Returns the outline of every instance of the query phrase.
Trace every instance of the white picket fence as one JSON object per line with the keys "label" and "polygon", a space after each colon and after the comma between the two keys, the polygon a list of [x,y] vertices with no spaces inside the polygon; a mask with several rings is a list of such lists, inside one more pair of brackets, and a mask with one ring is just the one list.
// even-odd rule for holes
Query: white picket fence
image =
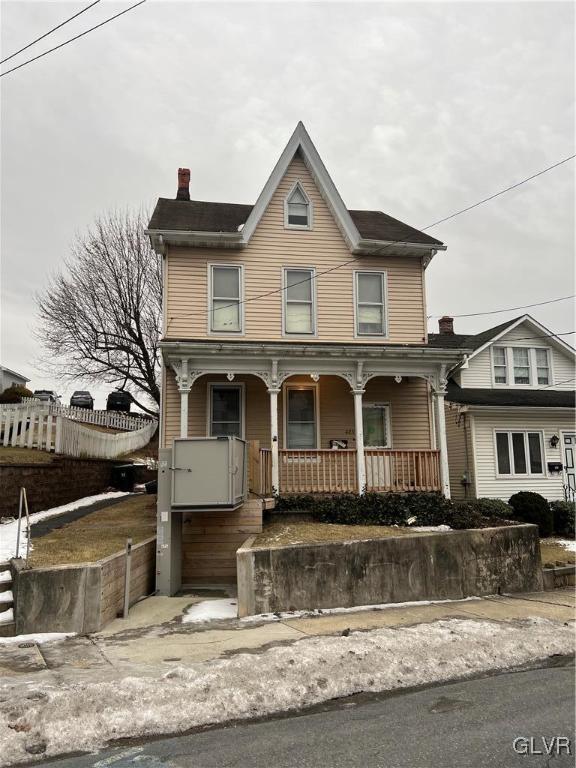
{"label": "white picket fence", "polygon": [[[60,416],[77,421],[116,429],[137,430],[150,424],[150,419],[139,416],[117,411],[95,410],[43,402],[34,398],[23,398],[21,403],[16,406],[24,409],[32,407],[45,408],[52,416]],[[4,408],[13,406],[0,405],[0,410]]]}
{"label": "white picket fence", "polygon": [[157,422],[145,420],[145,425],[139,429],[115,434],[107,433],[85,427],[73,420],[60,415],[53,415],[48,407],[26,406],[0,408],[0,445],[50,451],[68,456],[113,459],[126,453],[139,449],[149,443],[157,429]]}

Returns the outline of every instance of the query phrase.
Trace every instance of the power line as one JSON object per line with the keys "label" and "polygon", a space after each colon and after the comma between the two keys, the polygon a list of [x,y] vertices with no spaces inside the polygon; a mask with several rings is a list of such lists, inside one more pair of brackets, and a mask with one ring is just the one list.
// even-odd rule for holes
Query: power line
{"label": "power line", "polygon": [[15,52],[1,60],[0,59],[0,64],[2,64],[26,50],[36,43],[48,36],[53,32],[59,29],[91,8],[100,2],[100,0],[95,0],[91,4],[85,7],[61,23],[51,29],[47,32]]}
{"label": "power line", "polygon": [[[546,334],[534,336],[523,337],[512,339],[510,343],[515,343],[516,341],[527,340],[534,340],[544,338],[552,338],[567,335],[573,335],[576,331],[570,331],[572,332],[554,333]],[[470,334],[471,337],[477,334]]]}
{"label": "power line", "polygon": [[59,49],[77,40],[91,32],[114,20],[145,3],[148,0],[138,0],[140,1],[122,11],[77,35],[50,49],[0,74],[0,78],[23,67]]}
{"label": "power line", "polygon": [[[459,318],[474,317],[484,315],[489,315],[503,313],[539,306],[545,305],[574,298],[576,294],[557,298],[551,300],[513,307],[489,311],[464,314],[459,314],[449,315],[450,317]],[[444,315],[428,315],[427,319],[441,318]]]}
{"label": "power line", "polygon": [[552,387],[556,387],[566,383],[570,383],[571,382],[576,381],[576,379],[572,377],[572,379],[565,380],[551,384],[548,385],[544,387],[538,388],[537,392],[538,391],[544,390]]}
{"label": "power line", "polygon": [[[475,204],[456,212],[421,229],[420,231],[425,231],[439,224],[469,211],[519,186],[576,157],[576,155],[572,155],[513,185],[506,188]],[[288,286],[284,286],[247,299],[243,299],[231,304],[209,310],[212,313],[251,302],[287,290]],[[315,280],[322,276],[355,262],[365,257],[359,256],[342,263],[331,268],[315,274],[308,278],[293,284],[291,287]],[[508,309],[484,313],[477,313],[466,315],[453,315],[453,317],[463,317],[476,316],[484,314],[492,314],[537,306],[574,297],[568,296],[546,302]],[[191,316],[197,313],[191,312],[168,317],[167,331],[172,320],[178,317]],[[404,242],[401,238],[388,243],[381,251],[398,243]],[[430,315],[427,319],[442,317],[439,315]]]}

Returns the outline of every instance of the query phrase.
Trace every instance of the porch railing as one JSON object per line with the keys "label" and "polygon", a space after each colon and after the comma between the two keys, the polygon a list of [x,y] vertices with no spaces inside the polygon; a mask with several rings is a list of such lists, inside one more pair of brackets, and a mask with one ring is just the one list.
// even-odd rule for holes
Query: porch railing
{"label": "porch railing", "polygon": [[[356,453],[355,449],[337,450],[303,450],[279,449],[280,494],[301,493],[318,493],[357,492]],[[436,491],[441,489],[440,480],[439,450],[396,450],[365,448],[366,490],[381,492]],[[261,493],[268,495],[272,492],[271,473],[271,450],[260,449],[258,472]]]}

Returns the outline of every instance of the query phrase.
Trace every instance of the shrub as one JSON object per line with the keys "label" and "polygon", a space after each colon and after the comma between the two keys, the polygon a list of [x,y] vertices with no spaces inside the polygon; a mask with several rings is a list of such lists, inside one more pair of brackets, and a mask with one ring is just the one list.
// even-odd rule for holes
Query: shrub
{"label": "shrub", "polygon": [[0,394],[0,403],[20,403],[24,397],[33,397],[33,392],[23,386],[17,385],[12,385]]}
{"label": "shrub", "polygon": [[549,504],[544,497],[537,493],[529,491],[521,491],[510,497],[509,503],[513,511],[512,518],[527,523],[532,523],[538,525],[540,536],[544,537],[549,536],[553,533],[553,514]]}
{"label": "shrub", "polygon": [[512,507],[501,499],[485,498],[480,498],[470,502],[474,508],[486,517],[493,517],[511,520],[513,513]]}
{"label": "shrub", "polygon": [[452,505],[448,518],[445,522],[453,529],[459,529],[478,528],[485,527],[485,519],[479,511],[474,507],[472,503],[464,502],[457,502]]}
{"label": "shrub", "polygon": [[576,503],[567,501],[552,501],[550,506],[553,516],[553,526],[554,532],[558,535],[572,538],[576,535],[575,528]]}

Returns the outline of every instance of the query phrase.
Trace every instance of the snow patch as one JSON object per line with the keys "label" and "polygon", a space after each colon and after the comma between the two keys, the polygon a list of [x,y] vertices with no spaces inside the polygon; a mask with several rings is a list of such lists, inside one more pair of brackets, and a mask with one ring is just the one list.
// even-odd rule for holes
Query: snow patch
{"label": "snow patch", "polygon": [[11,570],[4,570],[0,572],[0,583],[4,583],[13,581],[12,580]]}
{"label": "snow patch", "polygon": [[9,695],[0,700],[0,752],[3,766],[30,760],[26,747],[41,742],[46,745],[43,759],[72,751],[94,751],[104,746],[108,740],[187,731],[193,727],[264,716],[283,711],[294,710],[363,691],[382,692],[511,668],[556,654],[570,654],[574,648],[573,627],[543,619],[508,622],[498,622],[450,619],[408,627],[383,628],[366,632],[353,632],[348,636],[324,636],[310,637],[258,653],[243,653],[186,667],[176,666],[158,677],[135,676],[102,682],[41,683],[10,688]]}
{"label": "snow patch", "polygon": [[443,532],[447,531],[452,530],[450,526],[443,524],[435,526],[412,526],[414,525],[409,526],[411,530],[423,532]]}
{"label": "snow patch", "polygon": [[200,602],[188,608],[182,619],[182,623],[195,623],[214,620],[223,619],[237,618],[237,600],[233,599],[214,599]]}
{"label": "snow patch", "polygon": [[557,543],[566,549],[572,552],[576,552],[576,542],[575,540],[563,539],[559,539],[558,538]]}
{"label": "snow patch", "polygon": [[0,637],[0,646],[4,645],[26,643],[32,642],[38,645],[54,641],[60,641],[75,636],[75,633],[38,633],[36,634],[25,634],[8,637]]}
{"label": "snow patch", "polygon": [[5,603],[9,603],[13,602],[13,594],[11,590],[5,590],[7,591],[0,592],[0,604]]}
{"label": "snow patch", "polygon": [[8,623],[12,623],[14,621],[14,617],[13,608],[11,608],[0,612],[0,625]]}
{"label": "snow patch", "polygon": [[[122,492],[116,491],[85,497],[67,504],[30,514],[30,524],[32,525],[42,520],[63,514],[92,504],[99,501],[130,495],[126,492]],[[0,560],[8,560],[16,555],[17,521],[15,520],[1,525],[0,548]],[[21,524],[20,545],[20,553],[25,555],[27,538],[26,533],[26,521],[24,517]]]}

